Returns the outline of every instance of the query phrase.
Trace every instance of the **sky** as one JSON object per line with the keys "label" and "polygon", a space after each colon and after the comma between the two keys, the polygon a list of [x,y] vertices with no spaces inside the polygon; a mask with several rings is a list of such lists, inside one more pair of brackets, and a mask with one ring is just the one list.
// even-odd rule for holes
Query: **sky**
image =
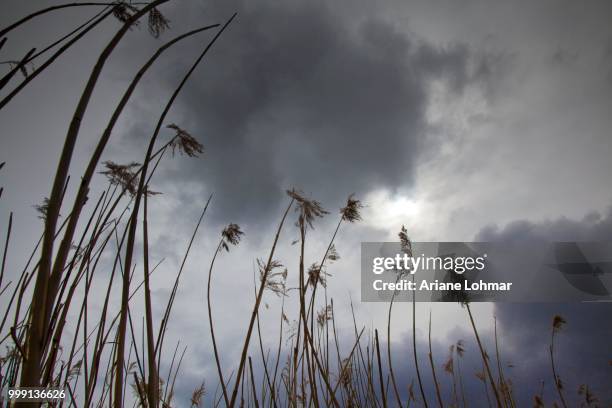
{"label": "sky", "polygon": [[[170,334],[188,345],[192,358],[185,362],[181,387],[184,395],[205,377],[211,385],[216,380],[204,318],[204,276],[223,226],[234,221],[246,232],[242,244],[219,258],[215,278],[215,313],[225,361],[235,360],[247,320],[239,313],[250,309],[254,261],[266,255],[287,200],[285,190],[294,187],[322,203],[331,213],[316,224],[306,253],[313,263],[324,251],[348,194],[354,193],[365,205],[362,223],[342,226],[336,243],[341,259],[330,268],[329,291],[340,307],[336,317],[342,330],[350,331],[349,295],[363,324],[380,328],[386,323],[386,306],[359,302],[359,242],[394,240],[403,224],[414,241],[609,241],[612,236],[612,135],[612,30],[609,24],[611,2],[442,0],[384,1],[198,1],[176,0],[162,7],[172,28],[155,41],[143,26],[132,30],[111,57],[96,88],[82,128],[70,174],[76,181],[117,100],[140,65],[165,40],[197,26],[226,21],[235,11],[239,15],[205,59],[174,104],[167,121],[185,128],[204,145],[205,152],[199,160],[177,156],[162,163],[152,187],[164,194],[151,200],[153,253],[166,261],[154,280],[156,311],[159,315],[195,222],[209,194],[214,196],[183,279]],[[2,229],[10,211],[14,212],[16,256],[8,262],[15,271],[43,227],[32,207],[48,194],[69,118],[97,55],[119,24],[109,19],[54,65],[0,112],[0,160],[8,163],[0,172]],[[496,315],[508,357],[513,362],[522,401],[530,401],[545,375],[550,320],[555,313],[563,314],[569,324],[560,339],[561,369],[575,390],[582,380],[575,373],[590,373],[597,394],[609,404],[612,350],[608,340],[612,331],[609,305],[474,304],[483,332],[490,335]],[[142,161],[146,144],[163,104],[212,34],[204,34],[175,46],[147,73],[120,120],[103,158],[119,162]],[[43,46],[96,12],[88,8],[38,18],[11,36],[0,53],[0,60],[17,59],[28,48]],[[430,309],[438,356],[460,337],[473,343],[465,313],[458,305],[418,305],[420,335],[424,337]],[[5,0],[0,26],[54,2]],[[278,254],[295,279],[298,248],[289,244],[299,236],[291,221],[285,229]],[[394,315],[394,350],[409,349],[408,307]],[[270,311],[264,311],[263,324],[273,332],[279,301],[269,294]],[[105,180],[100,176],[93,185],[102,192]],[[410,367],[401,368],[410,377]]]}

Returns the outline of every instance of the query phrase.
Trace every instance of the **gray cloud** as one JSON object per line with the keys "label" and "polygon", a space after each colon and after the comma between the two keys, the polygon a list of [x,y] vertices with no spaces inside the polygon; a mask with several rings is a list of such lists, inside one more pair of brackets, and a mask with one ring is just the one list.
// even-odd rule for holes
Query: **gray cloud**
{"label": "gray cloud", "polygon": [[[612,398],[609,387],[609,379],[612,374],[609,362],[612,357],[612,348],[609,340],[612,335],[612,305],[608,303],[594,304],[495,304],[504,344],[509,349],[505,356],[515,364],[513,382],[525,392],[523,399],[538,393],[541,381],[545,381],[545,400],[548,405],[558,398],[553,386],[548,349],[552,319],[555,314],[563,316],[568,322],[567,326],[558,337],[555,356],[558,362],[559,374],[566,385],[566,394],[571,406],[577,405],[578,397],[576,390],[580,384],[588,384],[602,403],[609,403]],[[476,241],[511,242],[576,241],[608,241],[612,235],[612,208],[606,214],[590,213],[579,220],[564,218],[540,222],[532,222],[525,220],[514,221],[501,228],[496,226],[485,227],[476,236]]]}
{"label": "gray cloud", "polygon": [[526,241],[531,242],[560,241],[608,241],[612,235],[612,207],[603,215],[598,212],[592,212],[586,215],[580,220],[575,220],[564,217],[553,220],[538,222],[533,222],[526,220],[520,220],[514,221],[501,228],[496,225],[487,226],[481,229],[476,236],[475,241],[506,242]]}
{"label": "gray cloud", "polygon": [[609,362],[612,357],[612,347],[609,340],[612,335],[612,304],[568,304],[497,304],[496,309],[502,341],[506,348],[505,359],[513,362],[514,368],[508,371],[512,374],[512,381],[525,401],[540,391],[541,384],[544,380],[544,398],[547,405],[559,400],[555,390],[548,351],[553,316],[558,314],[564,317],[568,323],[555,338],[555,360],[559,374],[565,386],[564,394],[570,406],[578,406],[577,388],[586,383],[604,406],[612,401],[609,385],[612,369]]}
{"label": "gray cloud", "polygon": [[[414,165],[425,128],[424,113],[427,103],[427,84],[430,79],[445,77],[457,92],[475,78],[468,70],[469,49],[460,45],[441,48],[398,31],[392,24],[371,17],[354,24],[349,15],[339,13],[320,3],[273,4],[265,2],[253,7],[234,4],[221,6],[224,12],[214,11],[213,15],[230,15],[224,10],[238,10],[238,18],[211,55],[207,63],[193,78],[177,104],[187,128],[205,144],[207,152],[203,160],[186,162],[182,175],[205,183],[218,193],[215,206],[225,219],[253,220],[276,208],[287,187],[296,186],[333,207],[352,192],[364,193],[375,187],[408,188],[412,185]],[[167,70],[168,78],[165,82],[170,88],[182,73],[175,68]]]}

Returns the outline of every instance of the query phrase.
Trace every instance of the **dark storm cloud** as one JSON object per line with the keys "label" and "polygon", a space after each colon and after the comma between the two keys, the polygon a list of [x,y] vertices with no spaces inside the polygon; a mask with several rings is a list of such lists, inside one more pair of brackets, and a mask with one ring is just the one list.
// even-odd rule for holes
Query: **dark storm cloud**
{"label": "dark storm cloud", "polygon": [[[511,349],[505,356],[514,363],[515,384],[532,394],[538,393],[541,380],[545,381],[546,389],[545,400],[547,405],[557,398],[553,386],[548,349],[552,319],[555,314],[563,316],[569,323],[558,337],[555,355],[559,366],[559,374],[566,385],[566,393],[572,406],[576,406],[578,397],[576,390],[580,384],[588,384],[604,404],[612,401],[609,384],[612,377],[612,346],[610,342],[612,335],[612,304],[608,303],[575,304],[496,304],[496,312],[503,336],[503,342]],[[609,241],[612,236],[612,208],[604,215],[594,212],[587,215],[580,220],[564,218],[539,223],[522,220],[513,222],[502,228],[491,226],[482,229],[476,236],[477,241],[509,242],[580,241]]]}
{"label": "dark storm cloud", "polygon": [[503,342],[508,350],[503,356],[515,366],[510,370],[515,386],[522,391],[523,397],[531,397],[540,391],[542,380],[545,386],[545,401],[547,406],[559,400],[554,385],[549,352],[551,326],[554,315],[559,314],[568,322],[555,338],[555,357],[558,373],[565,386],[565,396],[570,406],[579,406],[577,390],[581,384],[587,384],[604,407],[612,401],[610,382],[612,375],[612,347],[610,340],[612,333],[612,303],[591,304],[499,304],[495,306]]}
{"label": "dark storm cloud", "polygon": [[475,241],[500,242],[512,242],[523,241],[534,242],[561,241],[609,241],[612,237],[612,206],[604,216],[597,212],[591,212],[578,221],[563,217],[554,220],[539,222],[533,222],[526,220],[520,220],[514,221],[502,228],[494,225],[484,227],[476,236]]}
{"label": "dark storm cloud", "polygon": [[[193,78],[176,105],[188,129],[206,145],[205,159],[188,162],[182,174],[201,181],[217,192],[215,205],[224,219],[252,220],[267,215],[266,211],[276,209],[287,187],[294,186],[322,201],[327,207],[335,207],[351,192],[362,194],[375,187],[405,188],[411,185],[415,160],[425,127],[424,112],[427,102],[427,80],[445,77],[457,92],[472,78],[467,69],[469,50],[461,46],[440,48],[405,35],[386,22],[369,19],[356,23],[348,15],[337,13],[319,2],[294,4],[263,2],[254,7],[223,5],[223,12],[209,11],[205,17],[230,15],[229,11],[238,10],[238,18],[215,48],[206,64]],[[182,71],[173,69],[166,82],[171,85],[178,81]]]}

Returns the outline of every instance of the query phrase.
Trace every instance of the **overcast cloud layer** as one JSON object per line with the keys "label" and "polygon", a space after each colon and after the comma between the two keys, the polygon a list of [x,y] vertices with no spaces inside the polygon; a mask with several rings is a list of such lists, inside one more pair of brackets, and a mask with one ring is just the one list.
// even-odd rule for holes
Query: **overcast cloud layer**
{"label": "overcast cloud layer", "polygon": [[[191,162],[185,174],[219,192],[217,203],[223,210],[221,217],[251,221],[262,216],[267,220],[288,187],[295,186],[325,202],[338,203],[352,192],[364,193],[381,188],[407,190],[413,185],[416,159],[427,132],[426,111],[428,103],[428,85],[435,80],[447,80],[455,92],[462,92],[466,85],[486,76],[486,60],[476,60],[463,45],[435,45],[402,32],[392,24],[374,16],[358,22],[342,14],[342,10],[320,2],[262,3],[257,4],[224,6],[224,10],[239,9],[239,18],[202,72],[202,81],[196,78],[180,99],[180,111],[190,131],[204,139],[207,150],[206,160]],[[181,70],[167,71],[166,84],[175,84]]]}

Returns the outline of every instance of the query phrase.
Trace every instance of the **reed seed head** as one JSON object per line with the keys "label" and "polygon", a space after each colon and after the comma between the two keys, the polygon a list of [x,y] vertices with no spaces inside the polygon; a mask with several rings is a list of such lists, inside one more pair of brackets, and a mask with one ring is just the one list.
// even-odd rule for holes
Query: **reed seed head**
{"label": "reed seed head", "polygon": [[352,360],[351,360],[347,358],[343,360],[342,361],[342,371],[341,371],[339,380],[341,384],[345,387],[347,387],[352,383],[353,379],[353,373]]}
{"label": "reed seed head", "polygon": [[557,387],[559,390],[563,390],[564,388],[564,384],[560,377],[558,376],[557,375],[556,382]]}
{"label": "reed seed head", "polygon": [[162,14],[156,7],[150,10],[148,18],[148,28],[151,35],[155,38],[159,38],[160,34],[164,32],[165,30],[169,28],[169,20],[165,18]]}
{"label": "reed seed head", "polygon": [[297,225],[301,228],[307,227],[313,228],[313,222],[316,217],[322,218],[325,215],[330,213],[322,208],[321,204],[315,200],[310,200],[305,198],[302,193],[293,189],[291,190],[287,190],[288,195],[298,203],[296,210],[299,214]]}
{"label": "reed seed head", "polygon": [[106,161],[102,164],[107,168],[99,173],[106,176],[111,184],[120,186],[128,192],[132,196],[136,196],[138,189],[136,173],[136,169],[140,166],[141,163],[133,162],[123,165],[118,164],[112,161]]}
{"label": "reed seed head", "polygon": [[[139,11],[136,7],[123,1],[117,3],[113,8],[113,14],[119,21],[123,23],[127,23],[131,19],[135,13]],[[134,21],[133,24],[134,26],[138,25],[138,21]]]}
{"label": "reed seed head", "polygon": [[342,220],[350,222],[354,222],[358,221],[362,219],[360,211],[364,206],[361,204],[360,200],[354,199],[354,194],[352,194],[347,198],[347,203],[345,207],[341,208],[340,212],[342,215]]}
{"label": "reed seed head", "polygon": [[539,395],[535,395],[534,398],[534,408],[543,408],[544,406],[543,400],[542,399]]}
{"label": "reed seed head", "polygon": [[566,323],[567,323],[565,319],[561,316],[560,315],[556,315],[553,317],[552,326],[554,332],[561,330]]}
{"label": "reed seed head", "polygon": [[599,401],[598,399],[592,392],[587,384],[581,384],[578,389],[578,395],[584,396],[584,400],[588,407],[589,406]]}
{"label": "reed seed head", "polygon": [[44,221],[46,221],[49,204],[49,198],[45,197],[43,200],[42,204],[35,205],[33,206],[35,210],[39,213],[38,218]]}
{"label": "reed seed head", "polygon": [[453,374],[454,372],[453,356],[455,348],[455,345],[451,345],[449,348],[449,356],[447,360],[444,364],[443,367],[444,371],[450,374]]}
{"label": "reed seed head", "polygon": [[407,231],[407,230],[403,224],[400,231],[398,234],[398,236],[400,240],[401,250],[410,256],[412,256],[412,244],[408,236]]}
{"label": "reed seed head", "polygon": [[229,244],[236,246],[240,242],[242,234],[243,236],[245,232],[242,232],[237,224],[231,223],[222,231],[222,248],[229,252]]}
{"label": "reed seed head", "polygon": [[336,249],[335,244],[332,244],[330,247],[328,252],[326,258],[329,262],[334,262],[340,259],[340,256]]}
{"label": "reed seed head", "polygon": [[173,156],[177,149],[181,155],[186,155],[190,157],[196,157],[203,153],[204,149],[202,144],[197,141],[191,134],[178,126],[173,123],[165,127],[173,130],[177,133],[170,142],[170,147],[171,145]]}
{"label": "reed seed head", "polygon": [[321,266],[315,263],[314,263],[309,267],[308,272],[308,278],[307,285],[314,287],[319,284],[325,288],[326,286],[326,277],[331,275],[322,270]]}
{"label": "reed seed head", "polygon": [[464,353],[465,353],[465,349],[463,340],[458,340],[456,344],[455,345],[455,349],[459,357],[463,357]]}
{"label": "reed seed head", "polygon": [[449,358],[445,363],[443,366],[444,371],[450,374],[453,374],[454,371],[453,366],[453,362],[452,358]]}
{"label": "reed seed head", "polygon": [[283,268],[283,266],[279,261],[275,260],[271,261],[270,265],[266,265],[263,260],[257,259],[260,275],[260,281],[264,283],[264,287],[268,289],[278,296],[287,296],[286,280],[288,273],[286,267],[280,271],[275,271],[276,269]]}
{"label": "reed seed head", "polygon": [[67,379],[70,380],[74,379],[80,375],[81,371],[82,364],[82,360],[83,359],[79,360],[70,368],[68,372]]}
{"label": "reed seed head", "polygon": [[203,381],[200,386],[196,388],[193,392],[190,400],[191,408],[196,408],[201,406],[202,404],[202,400],[203,398],[206,394],[205,382]]}
{"label": "reed seed head", "polygon": [[328,305],[324,307],[318,312],[317,313],[317,323],[321,328],[324,327],[325,323],[328,321],[332,320],[333,316],[331,305]]}

